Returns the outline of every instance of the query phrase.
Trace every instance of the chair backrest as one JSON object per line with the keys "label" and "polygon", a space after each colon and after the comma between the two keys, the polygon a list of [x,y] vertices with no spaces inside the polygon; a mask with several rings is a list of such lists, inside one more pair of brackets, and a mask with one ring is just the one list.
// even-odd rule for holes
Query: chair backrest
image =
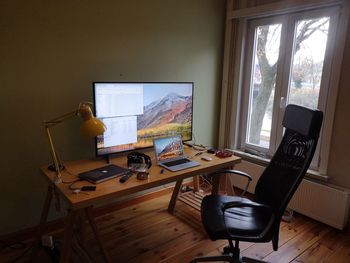
{"label": "chair backrest", "polygon": [[285,130],[283,138],[277,150],[268,165],[259,179],[256,186],[255,193],[255,197],[256,201],[266,204],[271,205],[277,213],[277,217],[281,217],[294,193],[301,182],[308,169],[313,157],[316,148],[319,135],[321,128],[323,117],[323,113],[317,110],[313,110],[299,106],[290,104],[286,108],[283,123]]}

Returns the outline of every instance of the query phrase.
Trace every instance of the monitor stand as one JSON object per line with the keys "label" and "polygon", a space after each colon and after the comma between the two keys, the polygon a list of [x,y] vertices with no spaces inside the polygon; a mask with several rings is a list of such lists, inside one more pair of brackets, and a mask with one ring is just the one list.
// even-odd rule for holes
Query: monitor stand
{"label": "monitor stand", "polygon": [[110,164],[110,155],[108,154],[104,156],[104,160],[105,159],[107,164]]}

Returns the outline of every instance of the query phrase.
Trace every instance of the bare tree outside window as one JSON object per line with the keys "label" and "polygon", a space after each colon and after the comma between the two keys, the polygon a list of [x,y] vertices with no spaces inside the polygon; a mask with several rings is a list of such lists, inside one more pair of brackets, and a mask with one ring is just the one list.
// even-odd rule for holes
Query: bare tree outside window
{"label": "bare tree outside window", "polygon": [[[248,143],[255,144],[263,147],[268,148],[270,139],[271,128],[272,108],[275,90],[278,58],[281,33],[281,24],[265,25],[256,27],[255,38],[254,57],[250,89],[251,89],[250,104],[247,139]],[[313,108],[317,108],[322,73],[323,63],[328,34],[329,22],[329,16],[320,18],[296,21],[295,30],[294,45],[292,57],[291,74],[289,80],[288,102]]]}
{"label": "bare tree outside window", "polygon": [[[254,50],[255,54],[254,61],[253,75],[251,89],[253,91],[250,100],[250,116],[248,132],[248,143],[259,144],[264,147],[268,147],[271,129],[271,122],[267,121],[271,119],[272,111],[272,106],[274,98],[274,92],[276,77],[277,64],[280,46],[281,24],[275,24],[273,25],[266,25],[257,27],[255,36],[257,40]],[[263,122],[266,123],[264,131],[261,130]],[[260,108],[265,110],[262,112],[258,112]]]}

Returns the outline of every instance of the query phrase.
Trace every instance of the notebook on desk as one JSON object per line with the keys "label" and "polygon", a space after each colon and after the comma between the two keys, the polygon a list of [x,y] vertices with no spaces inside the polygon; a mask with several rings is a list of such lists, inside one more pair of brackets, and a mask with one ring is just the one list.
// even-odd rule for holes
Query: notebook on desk
{"label": "notebook on desk", "polygon": [[197,162],[193,161],[189,159],[184,156],[184,150],[180,134],[179,136],[174,136],[155,139],[153,141],[156,159],[157,159],[157,164],[171,171],[177,171],[196,166],[201,165]]}
{"label": "notebook on desk", "polygon": [[129,169],[125,168],[112,164],[105,166],[85,172],[79,174],[79,178],[94,183],[101,183],[101,182],[121,176],[131,172]]}

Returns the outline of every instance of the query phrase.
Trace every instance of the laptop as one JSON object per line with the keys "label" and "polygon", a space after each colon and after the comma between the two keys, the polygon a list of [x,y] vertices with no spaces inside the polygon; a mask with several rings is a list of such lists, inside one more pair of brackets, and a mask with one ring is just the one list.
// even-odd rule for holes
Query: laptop
{"label": "laptop", "polygon": [[153,140],[154,147],[157,164],[171,171],[177,171],[200,165],[200,163],[193,161],[189,159],[184,156],[184,151],[182,142],[180,134],[179,136],[174,136],[159,138]]}
{"label": "laptop", "polygon": [[125,175],[132,172],[130,170],[113,164],[112,164],[105,166],[95,169],[89,171],[83,172],[79,174],[79,178],[83,180],[86,180],[93,183],[99,183],[115,178],[119,176]]}

